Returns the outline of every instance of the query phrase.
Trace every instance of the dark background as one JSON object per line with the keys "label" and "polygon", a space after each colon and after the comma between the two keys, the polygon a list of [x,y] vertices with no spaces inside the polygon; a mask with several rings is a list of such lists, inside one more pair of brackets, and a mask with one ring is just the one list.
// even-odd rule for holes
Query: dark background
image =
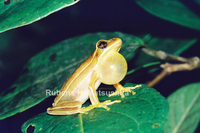
{"label": "dark background", "polygon": [[[139,36],[143,34],[150,34],[157,37],[188,39],[199,38],[199,31],[187,28],[156,17],[148,13],[135,3],[134,0],[128,0],[124,1],[120,0],[83,0],[74,5],[52,14],[45,18],[32,24],[8,31],[0,34],[0,93],[11,85],[17,79],[23,67],[30,58],[39,52],[48,47],[68,38],[69,38],[88,33],[118,31]],[[166,97],[179,87],[192,82],[200,82],[199,70],[195,70],[190,72],[184,72],[174,73],[167,77],[154,87],[163,95]],[[26,121],[37,114],[45,112],[51,98],[54,99],[54,97],[51,97],[38,105],[29,109],[24,112],[0,121],[0,132],[20,132],[21,125]],[[180,56],[187,57],[200,56],[199,47],[199,41]],[[134,83],[143,83],[139,80]],[[196,132],[200,132],[199,128]]]}

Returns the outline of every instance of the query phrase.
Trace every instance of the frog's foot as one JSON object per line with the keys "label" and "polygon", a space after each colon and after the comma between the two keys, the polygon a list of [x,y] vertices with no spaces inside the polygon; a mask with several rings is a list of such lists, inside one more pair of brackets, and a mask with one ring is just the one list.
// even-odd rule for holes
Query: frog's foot
{"label": "frog's foot", "polygon": [[107,100],[101,103],[99,102],[98,104],[87,106],[89,107],[83,107],[80,109],[80,113],[86,113],[91,110],[95,108],[105,108],[107,111],[111,109],[110,108],[106,106],[109,105],[116,103],[120,103],[121,101],[122,100],[117,100],[113,101],[109,100]]}
{"label": "frog's foot", "polygon": [[120,94],[122,99],[123,98],[125,97],[123,93],[126,92],[128,92],[132,94],[133,95],[137,93],[131,90],[133,90],[134,89],[143,86],[141,85],[137,85],[133,87],[124,87],[120,84],[119,83],[114,85],[114,87],[117,89],[116,92],[113,93],[108,96],[109,97],[113,96],[118,95]]}

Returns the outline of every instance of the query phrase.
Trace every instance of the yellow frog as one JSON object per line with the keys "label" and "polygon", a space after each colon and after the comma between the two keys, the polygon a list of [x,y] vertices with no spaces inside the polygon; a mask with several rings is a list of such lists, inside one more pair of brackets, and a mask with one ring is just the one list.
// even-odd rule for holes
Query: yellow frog
{"label": "yellow frog", "polygon": [[[125,59],[119,52],[122,45],[122,40],[118,38],[114,38],[109,40],[99,40],[96,44],[96,48],[92,54],[81,64],[67,80],[60,90],[59,95],[54,99],[53,107],[47,108],[47,113],[53,115],[69,115],[79,113],[87,113],[90,109],[101,107],[109,110],[108,106],[114,103],[118,103],[121,101],[119,100],[112,101],[108,100],[101,103],[100,104],[96,91],[100,84],[103,83],[108,85],[112,85],[118,90],[109,96],[120,94],[123,99],[124,95],[123,92],[129,92],[135,94],[131,89],[134,89],[139,86],[131,87],[124,87],[119,83],[125,76],[127,72],[127,63]],[[88,107],[82,107],[82,104],[89,98],[92,104]]]}

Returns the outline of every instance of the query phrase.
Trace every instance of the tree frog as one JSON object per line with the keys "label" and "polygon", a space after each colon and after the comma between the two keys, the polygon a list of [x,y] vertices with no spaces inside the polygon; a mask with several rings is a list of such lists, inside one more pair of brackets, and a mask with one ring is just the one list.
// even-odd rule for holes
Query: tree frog
{"label": "tree frog", "polygon": [[[92,54],[82,63],[66,81],[62,87],[60,91],[58,96],[54,99],[53,107],[49,107],[47,110],[47,113],[53,115],[69,115],[79,113],[86,113],[93,108],[97,108],[101,107],[109,110],[108,106],[114,103],[118,103],[121,101],[119,100],[112,101],[108,100],[101,103],[100,104],[96,91],[100,84],[103,83],[108,85],[112,85],[118,90],[109,96],[120,94],[123,99],[124,96],[123,92],[129,92],[133,94],[136,94],[131,90],[139,86],[131,87],[124,87],[119,83],[125,76],[127,72],[127,63],[125,59],[119,52],[122,45],[121,39],[117,38],[113,38],[109,40],[99,40],[96,44],[96,48]],[[90,99],[91,105],[87,107],[82,107],[82,104],[85,103],[88,98]]]}

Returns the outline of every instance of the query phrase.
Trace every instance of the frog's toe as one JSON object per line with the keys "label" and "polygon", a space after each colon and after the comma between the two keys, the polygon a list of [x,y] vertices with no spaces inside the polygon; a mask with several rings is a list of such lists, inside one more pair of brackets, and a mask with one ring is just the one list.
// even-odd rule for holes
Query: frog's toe
{"label": "frog's toe", "polygon": [[135,89],[142,86],[141,84],[139,85],[137,85],[133,87],[130,87],[131,89]]}
{"label": "frog's toe", "polygon": [[120,100],[116,100],[114,101],[108,100],[105,101],[94,106],[105,108],[106,110],[110,110],[111,109],[106,106],[109,105],[116,103],[120,103],[122,101]]}
{"label": "frog's toe", "polygon": [[128,92],[132,94],[133,95],[137,93],[131,90],[136,88],[128,87],[123,87],[125,88],[121,91],[126,92]]}
{"label": "frog's toe", "polygon": [[113,93],[109,95],[109,97],[112,96],[119,95],[120,93],[122,99],[123,98],[125,97],[123,93],[126,92],[128,92],[132,94],[133,95],[135,95],[137,93],[133,91],[132,90],[142,86],[143,85],[137,85],[133,87],[122,87],[124,86],[117,87],[117,88],[116,92]]}
{"label": "frog's toe", "polygon": [[87,107],[83,107],[81,108],[81,112],[87,112],[95,108],[105,108],[107,111],[111,109],[108,107],[107,106],[107,105],[111,105],[112,104],[121,102],[121,100],[117,100],[113,101],[109,100],[107,100],[105,101],[104,102],[93,105],[91,105]]}
{"label": "frog's toe", "polygon": [[122,91],[116,90],[116,91],[109,95],[108,97],[119,95],[121,95],[122,98],[124,98],[124,95]]}

